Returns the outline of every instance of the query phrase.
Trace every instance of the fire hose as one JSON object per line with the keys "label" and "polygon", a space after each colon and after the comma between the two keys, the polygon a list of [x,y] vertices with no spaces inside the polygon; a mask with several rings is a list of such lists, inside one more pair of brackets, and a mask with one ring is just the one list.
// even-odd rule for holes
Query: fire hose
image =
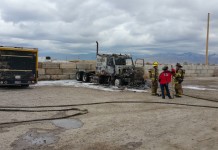
{"label": "fire hose", "polygon": [[[134,104],[132,103],[139,104],[150,104],[169,105],[174,105],[190,107],[208,108],[211,109],[218,109],[218,106],[201,105],[187,104],[183,103],[167,102],[156,102],[136,101],[107,101],[105,102],[96,102],[90,103],[76,104],[66,105],[46,106],[23,106],[19,107],[13,106],[0,106],[0,111],[5,112],[43,112],[60,111],[65,112],[74,111],[78,111],[78,113],[67,115],[60,117],[55,117],[38,119],[28,120],[18,121],[10,122],[6,122],[0,123],[0,126],[8,125],[13,124],[32,123],[33,122],[45,121],[61,119],[64,119],[77,116],[88,114],[88,110],[86,109],[73,108],[73,107],[84,106],[98,105],[109,104]],[[218,102],[218,101],[213,100],[204,98],[197,97],[195,96],[185,95],[185,96],[193,98],[215,102]],[[61,109],[48,109],[49,108],[63,108]],[[42,108],[46,108],[46,109],[42,109]]]}

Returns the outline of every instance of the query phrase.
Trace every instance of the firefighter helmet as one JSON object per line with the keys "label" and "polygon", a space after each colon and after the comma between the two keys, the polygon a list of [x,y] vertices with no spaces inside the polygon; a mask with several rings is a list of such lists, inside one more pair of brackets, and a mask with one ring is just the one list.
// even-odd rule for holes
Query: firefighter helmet
{"label": "firefighter helmet", "polygon": [[181,64],[179,63],[177,63],[176,66],[180,68],[182,68]]}
{"label": "firefighter helmet", "polygon": [[153,65],[154,66],[158,66],[158,62],[154,62]]}

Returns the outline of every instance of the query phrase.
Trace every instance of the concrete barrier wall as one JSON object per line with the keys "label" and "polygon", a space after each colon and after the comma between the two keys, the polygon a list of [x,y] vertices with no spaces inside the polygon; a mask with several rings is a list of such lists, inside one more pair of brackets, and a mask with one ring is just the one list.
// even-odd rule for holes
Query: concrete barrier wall
{"label": "concrete barrier wall", "polygon": [[78,68],[89,71],[94,70],[95,70],[96,62],[94,61],[77,61],[73,62],[67,62],[63,63],[53,62],[39,62],[38,67],[38,80],[60,80],[75,79],[75,75]]}
{"label": "concrete barrier wall", "polygon": [[[60,80],[75,79],[75,75],[78,68],[89,71],[94,70],[95,70],[96,65],[96,61],[76,61],[72,62],[67,62],[63,63],[53,62],[39,62],[38,69],[39,80]],[[196,65],[183,65],[183,69],[185,69],[185,76],[188,77],[209,77],[218,76],[218,65],[214,66]],[[146,65],[144,66],[145,72],[145,76],[148,76],[148,71],[151,67],[152,69],[152,65]],[[159,72],[163,71],[162,70],[163,65],[160,65],[159,68]],[[171,68],[171,66],[168,67]]]}
{"label": "concrete barrier wall", "polygon": [[[211,77],[218,76],[218,65],[209,66],[205,65],[183,65],[183,67],[182,69],[186,70],[185,71],[185,77]],[[145,65],[145,73],[148,74],[148,70],[153,67],[151,66],[153,65]],[[160,65],[159,68],[159,72],[162,72],[162,67],[165,65]],[[172,66],[168,66],[170,70],[171,67]],[[175,65],[174,68],[176,68]]]}

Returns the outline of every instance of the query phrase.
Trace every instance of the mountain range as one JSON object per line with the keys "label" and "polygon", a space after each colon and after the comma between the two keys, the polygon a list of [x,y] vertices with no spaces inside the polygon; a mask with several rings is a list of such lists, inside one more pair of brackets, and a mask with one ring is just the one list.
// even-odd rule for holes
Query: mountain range
{"label": "mountain range", "polygon": [[[205,62],[205,55],[194,53],[189,52],[187,53],[180,54],[172,53],[156,54],[152,55],[137,55],[133,57],[136,58],[140,56],[140,58],[144,58],[145,62],[150,62],[157,61],[163,63],[175,63],[180,62],[178,63],[183,63],[204,64]],[[208,56],[209,64],[218,64],[218,54],[211,54]]]}
{"label": "mountain range", "polygon": [[[140,54],[136,54],[132,55],[133,59],[141,58],[145,60],[145,62],[150,62],[157,61],[163,63],[170,63],[170,64],[179,62],[182,63],[186,62],[187,63],[200,64],[204,64],[205,62],[205,56],[206,55],[189,52],[187,53],[178,54],[174,53],[164,53],[151,55],[143,54],[145,55]],[[55,54],[48,55],[53,59],[68,60],[73,60],[77,59],[82,60],[95,60],[96,56],[95,52],[90,54],[72,55],[62,54],[58,54],[58,58]],[[218,54],[214,54],[209,54],[208,59],[209,57],[209,64],[218,64]]]}

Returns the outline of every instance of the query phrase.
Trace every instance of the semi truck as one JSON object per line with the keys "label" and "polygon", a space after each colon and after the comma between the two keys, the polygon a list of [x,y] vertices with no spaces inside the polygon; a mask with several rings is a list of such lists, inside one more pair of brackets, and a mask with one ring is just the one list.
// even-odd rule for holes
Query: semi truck
{"label": "semi truck", "polygon": [[143,82],[143,77],[144,73],[142,68],[138,68],[134,66],[133,60],[131,56],[130,55],[122,54],[99,54],[99,46],[97,40],[96,42],[97,46],[96,51],[96,70],[90,71],[83,70],[79,68],[77,72],[76,73],[76,80],[79,81],[96,83],[101,84],[109,84],[107,83],[117,86],[128,85],[132,84],[141,83]]}
{"label": "semi truck", "polygon": [[18,86],[27,87],[31,84],[35,84],[37,83],[38,69],[38,49],[36,48],[13,47],[1,46],[0,46],[0,86]]}

